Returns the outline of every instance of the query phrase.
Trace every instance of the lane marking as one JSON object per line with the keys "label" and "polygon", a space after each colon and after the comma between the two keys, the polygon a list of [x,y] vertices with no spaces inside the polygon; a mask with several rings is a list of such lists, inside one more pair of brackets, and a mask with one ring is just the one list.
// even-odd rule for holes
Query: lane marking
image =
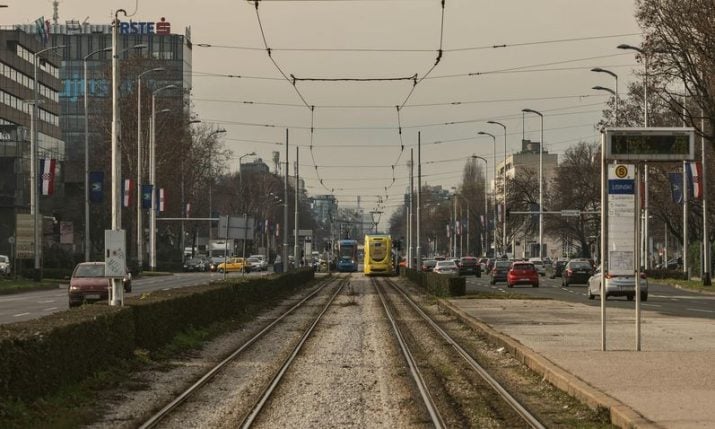
{"label": "lane marking", "polygon": [[700,309],[694,308],[686,308],[686,310],[698,312],[713,313],[715,313],[715,311],[711,310]]}
{"label": "lane marking", "polygon": [[42,304],[53,303],[56,301],[53,299],[49,300],[45,300],[37,301],[38,304]]}
{"label": "lane marking", "polygon": [[54,311],[58,309],[58,307],[49,307],[51,308],[47,308],[42,311],[44,311],[49,312]]}
{"label": "lane marking", "polygon": [[653,307],[662,307],[661,305],[653,304],[649,304],[643,303],[640,305],[644,306]]}
{"label": "lane marking", "polygon": [[12,317],[20,317],[32,314],[28,312],[25,313],[22,313],[13,315]]}

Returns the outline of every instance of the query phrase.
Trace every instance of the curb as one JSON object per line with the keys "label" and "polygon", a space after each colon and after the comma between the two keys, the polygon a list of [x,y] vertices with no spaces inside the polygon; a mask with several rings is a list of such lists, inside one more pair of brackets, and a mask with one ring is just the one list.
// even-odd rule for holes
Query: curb
{"label": "curb", "polygon": [[615,426],[628,429],[632,428],[663,429],[663,427],[649,420],[630,407],[594,387],[540,355],[517,340],[499,332],[485,323],[468,314],[447,300],[440,300],[440,304],[444,306],[449,312],[471,328],[485,335],[488,341],[506,349],[518,360],[543,377],[543,379],[559,389],[581,401],[592,409],[603,408],[609,410],[611,422]]}

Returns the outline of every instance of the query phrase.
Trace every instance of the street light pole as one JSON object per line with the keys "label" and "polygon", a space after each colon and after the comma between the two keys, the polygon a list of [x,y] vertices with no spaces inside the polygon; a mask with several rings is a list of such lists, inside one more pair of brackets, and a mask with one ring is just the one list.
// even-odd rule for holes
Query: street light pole
{"label": "street light pole", "polygon": [[539,146],[539,258],[543,260],[543,157],[544,135],[543,114],[533,109],[522,109],[522,112],[537,114],[541,120],[541,140]]}
{"label": "street light pole", "polygon": [[[208,155],[209,165],[209,183],[208,208],[209,213],[208,215],[209,219],[213,219],[212,202],[212,195],[213,175],[212,161],[211,157],[213,149],[213,143],[211,143],[211,148],[210,146]],[[207,247],[209,254],[209,258],[212,257],[211,251],[212,231],[212,220],[209,220],[208,239]],[[207,137],[207,141],[212,142],[213,136],[221,133],[225,133],[227,131],[221,128],[211,132]]]}
{"label": "street light pole", "polygon": [[34,260],[35,280],[41,278],[40,269],[40,264],[42,248],[42,238],[41,229],[39,223],[39,188],[37,183],[39,170],[38,159],[38,149],[39,149],[37,120],[38,106],[38,65],[38,55],[52,50],[64,48],[64,44],[43,49],[33,54],[33,97],[31,113],[31,134],[30,155],[31,159],[30,166],[30,211],[33,216],[34,250]]}
{"label": "street light pole", "polygon": [[95,54],[102,52],[110,51],[111,47],[100,49],[91,52],[83,58],[83,93],[84,115],[84,181],[85,185],[84,208],[84,259],[86,262],[91,260],[90,220],[89,209],[89,196],[90,192],[89,187],[89,140],[88,131],[89,127],[88,114],[88,59]]}
{"label": "street light pole", "polygon": [[143,177],[142,172],[142,137],[141,126],[142,122],[141,83],[141,79],[143,75],[153,72],[164,72],[164,68],[158,67],[139,73],[137,77],[138,100],[137,109],[137,197],[137,219],[136,223],[137,233],[136,237],[137,245],[137,261],[138,269],[141,271],[143,267],[143,239],[142,192],[142,181]]}
{"label": "street light pole", "polygon": [[493,219],[494,229],[492,234],[493,238],[494,256],[495,258],[497,254],[497,235],[496,230],[498,222],[497,217],[496,190],[496,138],[493,134],[481,131],[478,132],[479,135],[487,135],[491,137],[493,142],[493,178],[494,182],[493,203]]}
{"label": "street light pole", "polygon": [[[151,102],[152,107],[151,126],[151,138],[152,140],[149,153],[150,157],[149,169],[150,177],[150,182],[152,186],[150,217],[150,270],[153,271],[156,269],[156,210],[157,212],[156,197],[157,185],[156,178],[156,97],[162,90],[177,88],[173,83],[159,88],[153,91]],[[167,109],[161,111],[169,111]]]}
{"label": "street light pole", "polygon": [[[487,186],[488,176],[487,178],[488,166],[488,162],[486,158],[476,155],[472,155],[472,159],[478,159],[483,160],[485,164],[484,175],[484,210],[485,216],[484,214],[485,223],[486,225],[486,220],[488,216],[488,203]],[[484,243],[485,247],[484,252],[484,256],[487,256],[487,250],[486,248],[488,244],[487,239],[488,234],[485,234],[485,238]]]}
{"label": "street light pole", "polygon": [[615,126],[619,126],[618,115],[619,106],[618,85],[618,75],[615,73],[605,69],[598,67],[596,67],[591,69],[592,72],[605,73],[610,75],[615,78],[615,90],[613,93],[615,98],[614,111],[614,118]]}
{"label": "street light pole", "polygon": [[[507,179],[506,174],[507,168],[507,129],[505,125],[499,122],[495,121],[487,121],[487,123],[501,126],[504,130],[504,156],[502,176],[503,184],[503,192],[502,215],[502,246],[506,252],[507,245],[506,220],[507,198]],[[512,253],[514,251],[512,248]]]}

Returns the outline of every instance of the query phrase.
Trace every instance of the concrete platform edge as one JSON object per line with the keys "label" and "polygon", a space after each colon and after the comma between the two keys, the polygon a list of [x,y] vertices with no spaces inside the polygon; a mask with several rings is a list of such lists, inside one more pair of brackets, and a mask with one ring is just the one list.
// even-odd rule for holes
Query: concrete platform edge
{"label": "concrete platform edge", "polygon": [[578,399],[593,409],[602,408],[609,410],[611,422],[615,426],[628,429],[635,428],[660,429],[664,428],[649,420],[630,407],[594,387],[570,373],[516,340],[494,329],[487,324],[468,314],[445,298],[439,301],[450,313],[475,330],[484,334],[491,343],[503,347],[517,359],[557,388]]}

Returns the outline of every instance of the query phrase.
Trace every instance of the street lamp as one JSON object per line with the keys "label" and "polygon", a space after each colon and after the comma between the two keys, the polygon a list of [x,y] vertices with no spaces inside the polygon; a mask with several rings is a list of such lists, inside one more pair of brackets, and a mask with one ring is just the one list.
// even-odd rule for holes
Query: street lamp
{"label": "street lamp", "polygon": [[[256,154],[255,152],[252,152],[239,156],[239,184],[238,189],[239,195],[243,196],[242,187],[242,176],[241,167],[242,159],[249,156],[255,156]],[[240,205],[243,205],[243,198],[241,202],[242,204]]]}
{"label": "street lamp", "polygon": [[137,196],[137,257],[137,261],[138,269],[141,270],[143,266],[143,227],[142,204],[142,181],[143,177],[142,172],[142,137],[141,126],[142,122],[141,95],[141,78],[146,74],[154,72],[163,72],[166,68],[156,67],[139,73],[137,77],[138,100],[137,109]]}
{"label": "street lamp", "polygon": [[[171,84],[159,88],[153,91],[152,96],[151,137],[152,140],[149,153],[150,159],[149,165],[150,181],[152,187],[150,216],[150,268],[153,272],[156,268],[156,181],[156,158],[155,154],[156,146],[156,96],[164,90],[177,88],[176,84]],[[170,111],[169,109],[164,109],[159,113]]]}
{"label": "street lamp", "polygon": [[40,279],[40,257],[42,249],[42,239],[39,226],[39,201],[38,188],[37,184],[39,167],[38,162],[38,132],[36,123],[38,98],[37,59],[40,54],[53,50],[65,48],[67,45],[59,45],[43,49],[33,54],[33,95],[31,115],[31,135],[30,154],[31,158],[30,169],[30,196],[31,202],[30,209],[32,215],[34,215],[33,221],[34,243],[34,266],[36,279]]}
{"label": "street lamp", "polygon": [[615,126],[619,126],[618,117],[619,104],[618,87],[618,78],[617,74],[613,72],[599,67],[596,67],[591,69],[592,72],[605,73],[610,75],[615,78],[615,90],[613,94],[615,98],[614,112],[614,116]]}
{"label": "street lamp", "polygon": [[[212,185],[213,181],[212,172],[213,174],[211,155],[213,148],[214,147],[210,147],[209,150],[209,212],[209,218],[212,219]],[[210,246],[212,238],[212,221],[209,220],[208,242],[209,248],[209,257],[211,257],[211,251]],[[211,132],[207,137],[208,142],[215,135],[222,133],[226,133],[226,129],[220,128]]]}
{"label": "street lamp", "polygon": [[496,233],[497,223],[497,218],[496,195],[496,138],[493,134],[481,131],[478,132],[479,135],[487,135],[491,137],[493,142],[493,175],[494,185],[493,202],[494,206],[493,219],[494,228],[493,235],[494,257],[496,257],[497,251]]}
{"label": "street lamp", "polygon": [[506,221],[507,197],[507,180],[506,176],[507,160],[507,129],[505,125],[499,122],[495,121],[487,121],[488,124],[492,124],[501,126],[504,130],[504,157],[502,177],[503,183],[503,188],[502,223],[502,245],[506,251],[507,246]]}
{"label": "street lamp", "polygon": [[541,140],[539,146],[539,258],[543,260],[543,155],[544,135],[543,114],[533,109],[525,108],[521,112],[537,114],[541,120]]}
{"label": "street lamp", "polygon": [[[486,220],[488,217],[488,205],[487,184],[487,180],[488,162],[486,158],[476,155],[472,155],[472,159],[479,159],[485,162],[484,177],[484,207],[484,212],[485,226],[486,224]],[[484,240],[485,247],[484,252],[484,256],[487,256],[488,234],[485,234],[485,242]]]}

